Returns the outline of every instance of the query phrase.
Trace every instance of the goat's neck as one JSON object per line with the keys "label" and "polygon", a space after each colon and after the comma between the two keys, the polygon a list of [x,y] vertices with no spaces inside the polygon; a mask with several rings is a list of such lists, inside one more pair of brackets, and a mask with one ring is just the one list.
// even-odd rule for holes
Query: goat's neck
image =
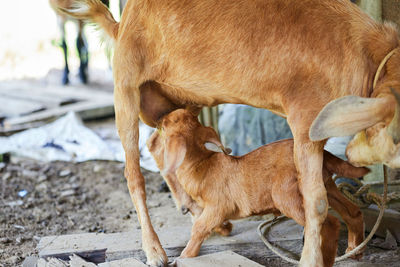
{"label": "goat's neck", "polygon": [[196,195],[198,191],[201,192],[204,185],[207,179],[207,177],[211,176],[210,170],[213,169],[216,164],[219,165],[220,160],[218,158],[220,157],[219,153],[212,152],[208,153],[200,153],[196,152],[192,153],[189,150],[185,159],[182,164],[177,171],[178,180],[182,185],[187,193],[192,196]]}

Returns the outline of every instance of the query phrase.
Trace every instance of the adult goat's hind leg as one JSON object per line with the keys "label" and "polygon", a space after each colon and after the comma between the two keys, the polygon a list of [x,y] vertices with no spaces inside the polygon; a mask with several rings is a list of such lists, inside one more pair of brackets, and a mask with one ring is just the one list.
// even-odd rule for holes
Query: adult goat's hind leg
{"label": "adult goat's hind leg", "polygon": [[[146,200],[145,183],[144,178],[140,170],[139,160],[140,156],[138,147],[139,131],[138,124],[140,105],[140,95],[138,85],[133,82],[131,83],[128,81],[133,81],[137,74],[129,71],[133,68],[122,64],[114,64],[114,71],[115,85],[114,94],[116,121],[118,131],[126,156],[125,177],[126,177],[130,195],[136,209],[142,232],[142,247],[146,254],[147,260],[147,264],[154,266],[165,266],[168,260],[157,235],[152,225],[146,204]],[[119,52],[117,49],[115,55],[117,58]]]}
{"label": "adult goat's hind leg", "polygon": [[321,229],[327,215],[328,207],[327,195],[323,180],[322,170],[324,142],[311,142],[308,137],[308,130],[311,123],[311,114],[306,114],[309,116],[304,116],[304,113],[298,111],[303,107],[292,107],[292,112],[288,114],[288,122],[292,130],[294,138],[294,158],[298,174],[299,189],[303,196],[303,203],[305,214],[305,240],[300,262],[300,266],[309,267],[318,267],[323,266],[323,257],[321,249]]}
{"label": "adult goat's hind leg", "polygon": [[340,224],[339,220],[335,217],[329,214],[328,214],[325,221],[322,225],[321,232],[321,246],[324,262],[324,266],[331,266],[334,264],[335,258],[337,251],[338,242],[339,238]]}
{"label": "adult goat's hind leg", "polygon": [[[364,241],[364,222],[362,213],[359,207],[353,203],[342,194],[337,188],[335,184],[330,177],[326,183],[326,187],[328,192],[328,198],[329,204],[333,209],[339,213],[346,225],[348,230],[348,246],[346,250],[346,253],[351,251]],[[363,255],[363,250],[351,257],[355,259],[360,259]]]}

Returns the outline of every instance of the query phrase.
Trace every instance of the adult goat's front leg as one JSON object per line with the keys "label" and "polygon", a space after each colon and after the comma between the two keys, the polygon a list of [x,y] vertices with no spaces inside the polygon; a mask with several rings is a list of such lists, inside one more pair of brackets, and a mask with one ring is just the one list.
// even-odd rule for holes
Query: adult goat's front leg
{"label": "adult goat's front leg", "polygon": [[297,140],[295,135],[295,142],[294,153],[296,165],[298,171],[299,187],[303,197],[303,203],[305,214],[305,241],[300,262],[300,266],[315,267],[323,266],[323,257],[321,249],[321,227],[327,215],[328,206],[327,195],[322,176],[323,150],[323,144],[321,143],[304,142],[304,140]]}
{"label": "adult goat's front leg", "polygon": [[140,105],[140,100],[139,89],[134,87],[130,88],[122,87],[118,82],[118,76],[117,74],[114,96],[115,104],[116,122],[120,138],[126,154],[126,160],[125,175],[131,198],[135,206],[142,231],[142,245],[147,257],[147,264],[154,266],[161,266],[166,265],[168,260],[165,252],[162,247],[158,237],[152,226],[146,203],[145,181],[141,172],[139,162],[140,156],[138,146],[139,133],[138,124],[138,120]]}
{"label": "adult goat's front leg", "polygon": [[322,172],[323,160],[323,152],[324,142],[311,142],[308,137],[308,132],[309,126],[312,121],[311,114],[306,114],[309,116],[303,116],[304,114],[298,112],[298,108],[292,107],[292,113],[288,113],[288,122],[292,130],[294,138],[294,159],[298,173],[298,179],[300,192],[302,193],[305,216],[305,240],[300,262],[300,266],[309,267],[319,267],[324,265],[321,247],[321,229],[327,215],[328,207],[327,193],[324,185]]}

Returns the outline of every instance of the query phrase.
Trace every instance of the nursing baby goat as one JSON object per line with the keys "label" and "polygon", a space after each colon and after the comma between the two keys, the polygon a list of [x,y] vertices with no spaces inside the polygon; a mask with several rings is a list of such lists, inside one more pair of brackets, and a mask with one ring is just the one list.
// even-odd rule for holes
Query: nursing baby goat
{"label": "nursing baby goat", "polygon": [[[293,219],[299,224],[304,225],[305,221],[302,195],[298,187],[297,173],[293,158],[293,139],[287,139],[263,146],[241,157],[229,156],[221,143],[217,134],[212,128],[202,126],[195,115],[184,109],[179,109],[167,115],[161,121],[159,127],[148,140],[147,144],[163,175],[173,187],[181,187],[195,202],[194,207],[190,208],[195,218],[190,240],[180,257],[194,257],[198,255],[202,242],[214,229],[221,233],[221,226],[227,228],[225,232],[231,230],[231,225],[226,220],[243,218],[248,216],[272,213],[277,214],[281,213]],[[323,175],[330,206],[340,214],[348,227],[348,251],[353,249],[362,242],[364,237],[363,220],[362,214],[357,206],[353,204],[342,195],[331,178],[333,173],[343,176],[356,178],[368,174],[368,169],[355,167],[325,151],[324,156]],[[339,220],[332,215],[328,215],[322,227],[322,247],[324,266],[332,266],[336,254],[339,230]],[[171,176],[176,178],[175,182],[171,180]]]}

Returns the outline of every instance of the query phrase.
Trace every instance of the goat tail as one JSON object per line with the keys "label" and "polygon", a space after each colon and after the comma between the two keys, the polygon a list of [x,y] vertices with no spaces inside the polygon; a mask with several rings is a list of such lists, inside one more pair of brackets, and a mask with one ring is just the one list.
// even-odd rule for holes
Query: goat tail
{"label": "goat tail", "polygon": [[117,39],[118,33],[119,23],[115,21],[113,16],[107,6],[103,4],[100,0],[74,0],[70,7],[66,8],[59,6],[57,8],[59,11],[65,14],[77,19],[91,22],[99,26],[106,34],[108,36],[114,40]]}
{"label": "goat tail", "polygon": [[363,167],[356,167],[345,161],[337,157],[326,151],[324,151],[324,166],[329,172],[334,173],[340,176],[351,178],[359,178],[369,173],[371,171],[367,168]]}

